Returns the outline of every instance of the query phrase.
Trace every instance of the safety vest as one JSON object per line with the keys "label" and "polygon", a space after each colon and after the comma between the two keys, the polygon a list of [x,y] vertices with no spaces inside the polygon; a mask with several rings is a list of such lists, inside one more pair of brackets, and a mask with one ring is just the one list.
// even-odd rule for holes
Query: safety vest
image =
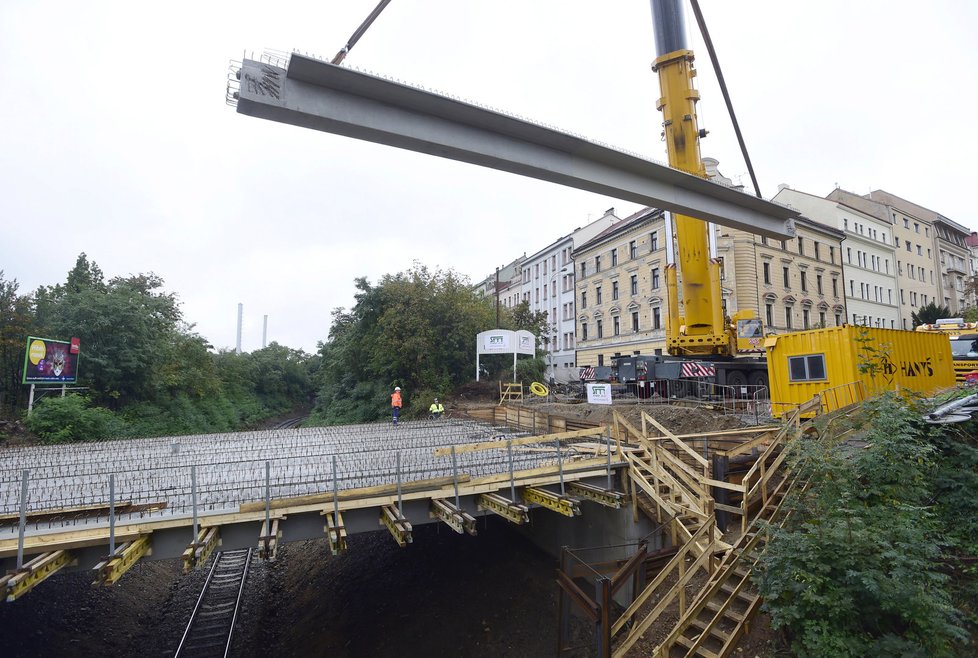
{"label": "safety vest", "polygon": [[444,409],[443,405],[439,403],[432,403],[429,409],[429,413],[443,413]]}

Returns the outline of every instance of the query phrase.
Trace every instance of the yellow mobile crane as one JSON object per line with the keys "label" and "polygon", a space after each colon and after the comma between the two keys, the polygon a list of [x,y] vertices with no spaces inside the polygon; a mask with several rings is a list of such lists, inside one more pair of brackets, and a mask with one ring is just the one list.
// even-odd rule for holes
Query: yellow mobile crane
{"label": "yellow mobile crane", "polygon": [[[716,370],[716,383],[740,386],[746,384],[767,385],[766,361],[762,358],[742,358],[745,353],[763,353],[763,327],[754,310],[743,310],[734,314],[731,323],[725,320],[721,301],[720,260],[711,258],[707,223],[699,219],[676,214],[673,218],[676,249],[675,262],[666,265],[665,274],[668,300],[667,335],[667,350],[670,355],[699,360],[708,359]],[[697,126],[696,107],[700,95],[692,84],[697,71],[693,67],[694,55],[685,45],[685,31],[681,0],[651,0],[657,57],[652,68],[658,73],[661,93],[657,106],[663,114],[663,136],[667,146],[668,162],[671,167],[705,178],[706,170],[701,158],[700,141],[707,134]]]}

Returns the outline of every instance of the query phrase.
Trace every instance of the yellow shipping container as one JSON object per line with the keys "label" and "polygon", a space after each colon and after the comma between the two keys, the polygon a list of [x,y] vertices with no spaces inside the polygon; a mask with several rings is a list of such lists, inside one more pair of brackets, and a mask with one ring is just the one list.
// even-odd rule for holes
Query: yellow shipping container
{"label": "yellow shipping container", "polygon": [[955,384],[949,341],[943,335],[899,330],[854,326],[845,326],[797,332],[770,337],[765,340],[773,414],[777,417],[820,394],[823,411],[834,410],[876,395],[886,390],[907,389],[925,394],[930,394]]}

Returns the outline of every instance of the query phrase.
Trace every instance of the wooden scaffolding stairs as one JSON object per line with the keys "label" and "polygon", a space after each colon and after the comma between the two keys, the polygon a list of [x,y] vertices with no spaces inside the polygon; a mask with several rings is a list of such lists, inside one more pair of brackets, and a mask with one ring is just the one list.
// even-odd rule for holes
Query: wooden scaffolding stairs
{"label": "wooden scaffolding stairs", "polygon": [[732,652],[743,635],[747,632],[761,602],[751,576],[766,545],[770,526],[782,526],[788,515],[782,504],[788,492],[797,483],[789,477],[782,477],[772,490],[764,507],[721,562],[717,569],[655,653],[658,658],[698,657],[703,658],[724,658]]}

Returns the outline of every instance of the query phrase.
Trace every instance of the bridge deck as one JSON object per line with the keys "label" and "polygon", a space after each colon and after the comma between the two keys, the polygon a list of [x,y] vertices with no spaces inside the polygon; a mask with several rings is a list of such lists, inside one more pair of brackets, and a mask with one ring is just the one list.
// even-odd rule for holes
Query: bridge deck
{"label": "bridge deck", "polygon": [[[443,419],[439,421],[402,421],[397,427],[385,423],[218,434],[8,449],[1,452],[6,467],[0,474],[0,557],[8,564],[18,551],[23,472],[27,472],[26,528],[23,537],[23,553],[28,556],[61,549],[70,550],[99,547],[103,558],[109,540],[110,502],[114,502],[113,533],[116,545],[152,534],[151,549],[153,557],[175,557],[193,539],[188,529],[195,517],[201,528],[220,526],[223,545],[254,545],[266,514],[275,519],[288,519],[293,540],[323,533],[324,515],[337,510],[344,514],[349,532],[378,529],[377,509],[403,500],[405,519],[428,522],[428,505],[433,499],[457,500],[460,508],[476,511],[478,494],[499,492],[507,496],[516,488],[599,477],[620,464],[618,457],[609,458],[602,428],[538,437],[476,421]],[[247,532],[236,541],[230,527],[247,525]],[[179,539],[164,540],[167,531],[179,529]]]}

